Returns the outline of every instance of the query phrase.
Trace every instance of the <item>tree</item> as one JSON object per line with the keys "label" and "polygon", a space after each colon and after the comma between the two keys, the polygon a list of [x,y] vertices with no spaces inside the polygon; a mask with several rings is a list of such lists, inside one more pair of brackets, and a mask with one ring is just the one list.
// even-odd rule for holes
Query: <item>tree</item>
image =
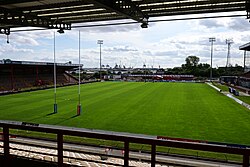
{"label": "tree", "polygon": [[[199,63],[199,57],[195,56],[189,56],[185,59],[186,63],[184,65],[183,63],[181,67],[175,67],[171,69],[169,67],[165,73],[166,74],[170,75],[174,74],[177,75],[186,74],[193,75],[199,78],[209,78],[210,74],[210,64],[204,63]],[[235,64],[235,67],[231,66],[232,67],[225,67],[213,68],[212,71],[214,77],[217,77],[225,75],[228,76],[238,76],[243,74],[244,73],[244,69],[243,67],[238,65],[239,64]]]}
{"label": "tree", "polygon": [[198,64],[200,59],[198,58],[200,57],[194,56],[188,56],[185,61],[186,61],[186,67],[196,67]]}

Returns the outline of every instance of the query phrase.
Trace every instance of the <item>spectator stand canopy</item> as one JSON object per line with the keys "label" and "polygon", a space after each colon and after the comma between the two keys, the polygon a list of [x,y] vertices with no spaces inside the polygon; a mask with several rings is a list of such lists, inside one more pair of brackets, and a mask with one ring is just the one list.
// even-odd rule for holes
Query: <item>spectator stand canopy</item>
{"label": "spectator stand canopy", "polygon": [[250,42],[248,43],[247,43],[239,47],[239,49],[244,51],[244,72],[246,72],[242,75],[238,77],[238,84],[243,87],[248,88],[250,88],[250,54],[249,56],[248,51],[250,51]]}
{"label": "spectator stand canopy", "polygon": [[58,29],[58,33],[63,33],[63,30],[69,30],[73,28],[72,24],[79,23],[87,23],[99,21],[130,19],[134,20],[134,23],[141,23],[141,28],[147,28],[150,21],[155,21],[148,19],[163,16],[172,16],[192,14],[214,13],[223,12],[229,12],[242,11],[246,11],[247,18],[249,18],[250,5],[250,0],[166,0],[92,0],[0,0],[0,33],[3,34],[9,35],[11,31],[10,29],[20,27],[38,27],[48,29]]}
{"label": "spectator stand canopy", "polygon": [[247,43],[239,47],[239,50],[243,50],[244,52],[244,71],[246,72],[250,71],[250,57],[247,53],[249,50],[250,52],[250,42],[248,43]]}

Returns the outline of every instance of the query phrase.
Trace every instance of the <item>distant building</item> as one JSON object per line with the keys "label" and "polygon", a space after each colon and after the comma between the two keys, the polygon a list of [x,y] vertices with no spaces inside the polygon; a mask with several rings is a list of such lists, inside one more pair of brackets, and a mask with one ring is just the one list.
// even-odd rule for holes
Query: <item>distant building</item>
{"label": "distant building", "polygon": [[238,76],[221,76],[220,78],[220,82],[223,83],[232,84],[236,85],[238,81]]}

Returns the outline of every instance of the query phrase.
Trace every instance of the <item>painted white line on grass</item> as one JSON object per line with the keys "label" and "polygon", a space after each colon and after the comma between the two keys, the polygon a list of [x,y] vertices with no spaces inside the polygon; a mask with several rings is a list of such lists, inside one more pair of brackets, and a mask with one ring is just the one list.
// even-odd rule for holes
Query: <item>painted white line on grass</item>
{"label": "painted white line on grass", "polygon": [[230,94],[227,94],[228,97],[232,99],[238,103],[242,105],[244,102],[236,98]]}
{"label": "painted white line on grass", "polygon": [[[230,94],[223,93],[223,94],[232,99],[238,103],[242,105],[250,110],[250,105],[242,101],[235,97]],[[210,83],[206,82],[206,84],[207,84],[213,88],[220,92],[221,92],[223,91]]]}
{"label": "painted white line on grass", "polygon": [[235,97],[230,94],[227,94],[228,97],[234,100],[238,103],[244,106],[249,109],[250,109],[250,105],[242,101]]}
{"label": "painted white line on grass", "polygon": [[206,82],[206,84],[207,84],[216,90],[220,92],[221,92],[221,89],[217,88],[217,87],[210,83]]}

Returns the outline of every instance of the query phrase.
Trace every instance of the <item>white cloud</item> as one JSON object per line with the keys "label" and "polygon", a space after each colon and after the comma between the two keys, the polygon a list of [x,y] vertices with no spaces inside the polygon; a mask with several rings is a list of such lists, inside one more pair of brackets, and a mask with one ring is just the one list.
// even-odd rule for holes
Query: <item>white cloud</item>
{"label": "white cloud", "polygon": [[137,49],[129,46],[115,46],[113,47],[109,47],[103,48],[104,51],[109,52],[134,52],[139,51]]}
{"label": "white cloud", "polygon": [[221,22],[215,19],[210,19],[206,20],[201,20],[200,19],[199,24],[209,29],[211,28],[215,28],[224,27],[224,26],[223,22]]}
{"label": "white cloud", "polygon": [[13,53],[25,54],[28,53],[33,53],[33,50],[32,49],[18,48],[11,44],[2,44],[0,47],[0,55],[3,55],[5,53],[9,53],[11,55]]}
{"label": "white cloud", "polygon": [[200,20],[197,22],[199,27],[200,25],[203,28],[207,29],[211,29],[215,30],[216,29],[223,28],[228,30],[241,31],[249,31],[250,29],[249,22],[246,18],[242,17],[238,17],[236,18],[232,18],[216,19]]}

